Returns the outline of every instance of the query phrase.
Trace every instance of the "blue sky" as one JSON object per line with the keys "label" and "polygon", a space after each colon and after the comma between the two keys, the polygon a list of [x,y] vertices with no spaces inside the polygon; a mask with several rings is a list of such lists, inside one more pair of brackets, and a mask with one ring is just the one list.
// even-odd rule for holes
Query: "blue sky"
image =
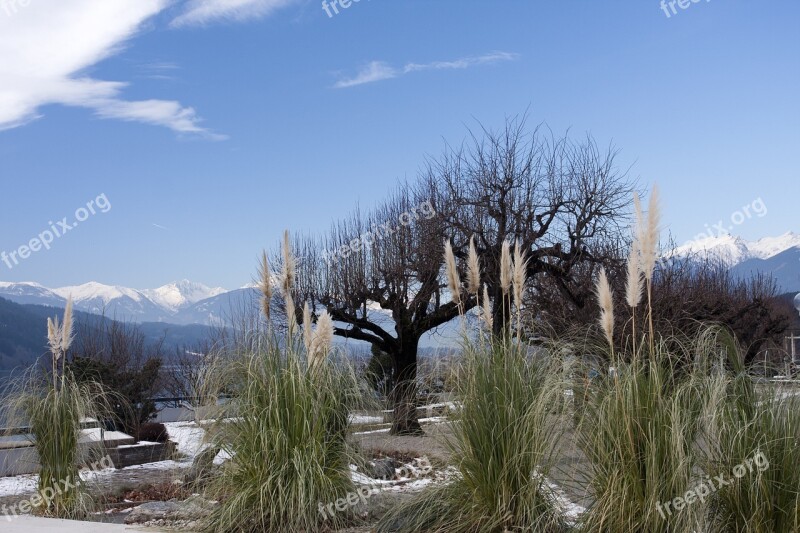
{"label": "blue sky", "polygon": [[0,262],[0,281],[38,281],[52,287],[96,281],[145,289],[183,278],[231,288],[250,282],[261,247],[274,247],[283,228],[318,233],[359,204],[370,207],[401,179],[414,177],[427,156],[441,153],[444,140],[457,145],[478,121],[491,128],[500,126],[505,117],[528,111],[531,125],[545,121],[555,132],[591,133],[602,146],[612,143],[621,150],[618,162],[644,185],[659,182],[667,228],[680,243],[692,237],[761,199],[767,215],[747,218],[732,231],[749,239],[799,230],[797,215],[800,131],[800,4],[794,1],[700,1],[667,17],[656,0],[590,1],[548,1],[362,0],[330,18],[318,0],[0,0],[0,251],[11,252],[103,193],[111,205],[11,268]]}

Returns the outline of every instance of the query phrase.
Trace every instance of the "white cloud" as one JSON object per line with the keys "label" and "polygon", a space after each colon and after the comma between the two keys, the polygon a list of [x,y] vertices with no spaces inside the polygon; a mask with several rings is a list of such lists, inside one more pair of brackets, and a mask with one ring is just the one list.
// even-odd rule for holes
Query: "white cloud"
{"label": "white cloud", "polygon": [[401,73],[384,62],[377,61],[373,61],[361,70],[355,77],[338,81],[334,86],[336,88],[345,88],[363,84],[370,83],[393,78],[398,76]]}
{"label": "white cloud", "polygon": [[345,88],[394,78],[414,72],[429,70],[443,70],[462,69],[504,61],[512,61],[518,58],[518,54],[503,52],[494,52],[479,56],[463,58],[451,61],[441,61],[422,64],[410,63],[401,68],[395,68],[382,61],[373,61],[360,70],[354,77],[341,79],[334,84],[334,88]]}
{"label": "white cloud", "polygon": [[135,35],[143,23],[162,11],[171,0],[30,0],[25,6],[21,0],[6,0],[17,7],[10,13],[0,12],[0,130],[18,127],[41,116],[42,106],[56,104],[89,108],[99,117],[134,121],[167,127],[179,133],[220,138],[199,125],[200,120],[192,108],[182,106],[179,102],[162,100],[126,101],[120,97],[126,82],[97,80],[87,75],[86,70],[119,51],[126,41]]}
{"label": "white cloud", "polygon": [[276,10],[297,2],[297,0],[187,0],[183,13],[172,21],[171,26],[176,27],[203,25],[219,20],[227,20],[240,21],[267,16]]}

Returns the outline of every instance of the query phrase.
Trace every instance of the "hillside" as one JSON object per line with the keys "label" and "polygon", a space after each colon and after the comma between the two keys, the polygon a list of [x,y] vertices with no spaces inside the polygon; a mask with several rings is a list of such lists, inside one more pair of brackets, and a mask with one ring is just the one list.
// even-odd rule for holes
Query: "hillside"
{"label": "hillside", "polygon": [[[28,368],[41,356],[47,353],[46,340],[47,318],[62,314],[62,309],[39,305],[18,304],[0,297],[0,376],[8,374],[11,370]],[[193,345],[207,337],[210,328],[200,325],[177,325],[161,323],[143,323],[137,324],[148,342],[157,342],[163,338],[166,354],[171,354],[177,347]],[[101,321],[111,322],[112,319],[79,311],[75,311],[76,324],[86,324],[97,327]],[[80,326],[75,329],[80,332]]]}

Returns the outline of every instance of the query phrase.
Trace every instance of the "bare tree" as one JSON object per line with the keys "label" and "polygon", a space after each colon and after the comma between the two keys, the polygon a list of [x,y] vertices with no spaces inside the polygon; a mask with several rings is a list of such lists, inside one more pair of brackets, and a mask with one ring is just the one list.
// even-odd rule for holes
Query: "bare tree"
{"label": "bare tree", "polygon": [[[388,200],[369,213],[356,212],[350,217],[335,224],[325,239],[298,238],[297,250],[301,258],[295,302],[311,302],[314,309],[320,306],[326,308],[334,320],[343,325],[334,330],[339,337],[367,342],[392,357],[394,388],[391,395],[394,407],[393,434],[421,434],[416,411],[417,371],[417,351],[422,335],[459,315],[459,307],[446,293],[441,274],[443,244],[448,232],[434,210],[431,191],[423,187],[412,187],[406,184],[398,189]],[[464,298],[461,303],[461,310],[475,306],[475,299]]]}
{"label": "bare tree", "polygon": [[[601,153],[591,139],[579,143],[543,137],[536,131],[526,135],[524,119],[509,121],[500,135],[483,130],[482,138],[473,135],[469,149],[447,149],[439,160],[430,161],[416,185],[403,184],[385,203],[365,214],[358,210],[348,218],[335,224],[327,238],[298,237],[297,250],[302,259],[295,302],[308,302],[324,307],[343,326],[335,329],[338,336],[367,342],[392,356],[394,367],[394,435],[421,432],[416,415],[417,349],[422,335],[478,305],[478,297],[463,290],[457,302],[446,288],[442,267],[444,240],[452,240],[457,257],[466,258],[469,239],[475,235],[493,302],[496,334],[510,321],[510,310],[500,297],[499,271],[502,242],[518,240],[529,256],[528,272],[530,280],[544,275],[575,303],[585,305],[589,295],[577,290],[572,276],[587,265],[603,262],[606,243],[618,234],[632,189],[614,168],[614,151]],[[420,217],[423,206],[430,208]]]}
{"label": "bare tree", "polygon": [[[579,309],[584,309],[591,300],[591,285],[585,282],[598,267],[614,260],[614,251],[626,225],[633,186],[615,164],[616,151],[610,148],[603,152],[590,136],[578,143],[565,136],[559,139],[539,128],[528,133],[524,117],[507,120],[503,130],[494,132],[481,128],[479,136],[471,131],[469,141],[458,149],[448,148],[441,158],[429,162],[424,179],[431,188],[442,192],[437,207],[443,222],[452,234],[456,256],[464,258],[470,237],[474,236],[484,270],[483,276],[493,303],[494,333],[499,333],[508,325],[511,315],[509,300],[501,297],[500,278],[500,260],[502,244],[507,241],[518,242],[528,257],[527,274],[531,291],[539,295],[556,292],[562,300]],[[547,310],[549,300],[539,299],[540,309]]]}

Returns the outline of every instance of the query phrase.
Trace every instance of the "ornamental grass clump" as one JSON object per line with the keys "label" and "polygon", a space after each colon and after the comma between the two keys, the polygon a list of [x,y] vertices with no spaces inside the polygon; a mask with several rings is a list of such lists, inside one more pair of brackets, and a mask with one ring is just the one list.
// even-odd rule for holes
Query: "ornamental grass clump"
{"label": "ornamental grass clump", "polygon": [[[780,531],[800,532],[800,427],[800,398],[792,391],[782,391],[772,384],[754,386],[749,376],[741,372],[736,374],[723,376],[714,381],[714,414],[709,423],[704,469],[709,482],[715,483],[715,490],[709,495],[705,526],[709,532],[745,531],[755,533],[764,533]],[[728,344],[731,353],[741,354],[741,350],[732,339]]]}
{"label": "ornamental grass clump", "polygon": [[693,472],[700,464],[694,447],[700,435],[705,396],[701,378],[707,366],[702,364],[678,376],[670,360],[677,355],[669,353],[664,342],[657,342],[654,358],[629,362],[617,361],[611,374],[594,378],[585,391],[576,432],[577,444],[589,461],[589,483],[594,500],[583,517],[585,531],[648,533],[691,531],[702,509],[699,505],[667,516],[659,506],[680,496],[693,487]]}
{"label": "ornamental grass clump", "polygon": [[[562,426],[558,420],[565,407],[565,365],[559,360],[545,356],[542,352],[531,353],[526,345],[512,338],[507,329],[502,337],[491,339],[479,334],[477,342],[464,339],[464,355],[455,391],[462,407],[452,418],[452,436],[445,439],[456,461],[457,472],[452,480],[417,494],[383,517],[376,528],[380,532],[451,532],[455,533],[521,531],[559,532],[568,529],[562,507],[553,487],[548,480]],[[524,284],[524,254],[516,250],[516,271],[511,259],[510,246],[507,242],[504,247],[503,297],[509,297],[513,285],[518,297]],[[487,292],[484,289],[482,318],[489,330],[493,320]],[[447,279],[457,280],[455,261],[446,259]],[[468,291],[475,293],[480,285],[474,276],[467,275]],[[467,272],[478,272],[477,260],[467,258]]]}
{"label": "ornamental grass clump", "polygon": [[[209,432],[212,445],[229,457],[208,486],[209,497],[220,500],[221,504],[204,524],[206,532],[312,532],[344,527],[355,520],[352,511],[323,513],[324,507],[356,491],[349,465],[361,462],[346,438],[349,412],[362,398],[352,366],[332,356],[333,323],[327,312],[320,313],[313,328],[314,311],[307,305],[302,313],[286,312],[292,321],[299,313],[303,320],[302,329],[290,323],[288,336],[279,336],[269,327],[241,335],[238,343],[218,359],[222,361],[214,372],[211,397],[225,391],[232,398],[217,409],[216,420]],[[285,237],[283,269],[280,278],[285,304],[293,307],[294,260]],[[270,270],[262,265],[262,313],[267,319],[272,294],[263,289],[272,287]]]}
{"label": "ornamental grass clump", "polygon": [[450,532],[454,533],[520,531],[558,532],[568,530],[564,511],[548,478],[554,463],[554,455],[562,427],[557,420],[564,407],[564,367],[560,362],[538,355],[530,355],[516,344],[498,342],[467,347],[457,391],[462,407],[452,420],[452,435],[446,442],[456,459],[457,474],[452,481],[422,492],[385,516],[378,525],[378,532]]}
{"label": "ornamental grass clump", "polygon": [[4,414],[11,426],[28,426],[40,465],[37,492],[41,497],[33,501],[33,513],[45,516],[63,518],[85,518],[93,509],[93,502],[80,475],[81,466],[93,462],[103,452],[99,442],[95,447],[89,442],[80,443],[82,422],[107,417],[110,412],[108,396],[97,383],[77,381],[64,359],[73,339],[72,301],[70,297],[62,321],[48,318],[48,342],[50,349],[51,363],[48,371],[35,367],[22,379],[11,385],[9,394],[4,403]]}
{"label": "ornamental grass clump", "polygon": [[[642,212],[638,197],[634,198],[637,223],[633,231],[634,239],[627,267],[625,299],[633,316],[633,339],[615,350],[613,295],[605,271],[601,270],[596,287],[600,324],[605,342],[595,348],[607,366],[594,373],[588,368],[586,374],[597,375],[576,393],[577,444],[589,461],[589,483],[594,499],[581,520],[586,531],[648,533],[691,531],[704,511],[703,505],[688,506],[681,513],[667,514],[662,506],[690,490],[696,480],[695,473],[701,464],[696,445],[701,437],[701,419],[708,414],[709,389],[707,380],[709,364],[720,347],[708,334],[695,339],[660,338],[653,329],[651,283],[656,261],[660,214],[657,189],[654,188],[646,218]],[[635,317],[644,289],[646,293],[648,327],[640,339],[636,337]]]}

